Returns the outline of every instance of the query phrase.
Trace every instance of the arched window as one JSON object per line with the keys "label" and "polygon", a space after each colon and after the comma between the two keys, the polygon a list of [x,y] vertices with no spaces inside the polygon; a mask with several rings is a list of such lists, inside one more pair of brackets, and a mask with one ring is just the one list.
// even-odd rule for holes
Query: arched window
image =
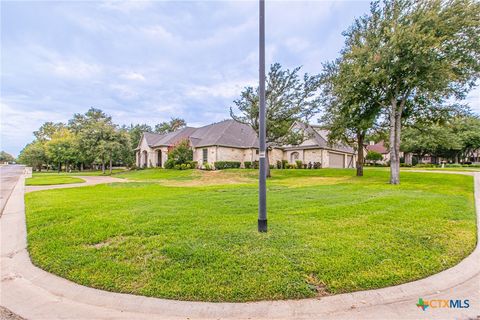
{"label": "arched window", "polygon": [[293,163],[297,160],[299,160],[299,153],[297,152],[292,152],[291,155],[291,161],[289,162]]}

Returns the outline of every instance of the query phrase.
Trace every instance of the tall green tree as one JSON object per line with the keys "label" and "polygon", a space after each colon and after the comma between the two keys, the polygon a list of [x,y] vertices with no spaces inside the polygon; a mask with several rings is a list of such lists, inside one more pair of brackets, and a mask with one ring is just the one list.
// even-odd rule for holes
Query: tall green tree
{"label": "tall green tree", "polygon": [[73,118],[69,121],[69,128],[77,135],[79,143],[79,159],[82,163],[86,163],[90,165],[96,162],[101,163],[104,171],[105,169],[105,164],[108,158],[105,152],[105,142],[114,140],[116,125],[113,124],[111,116],[105,114],[101,109],[91,108],[84,114],[75,114]]}
{"label": "tall green tree", "polygon": [[130,124],[130,126],[122,126],[121,130],[126,130],[130,136],[130,140],[131,146],[135,148],[138,144],[144,132],[148,132],[153,133],[154,131],[150,125],[146,124]]}
{"label": "tall green tree", "polygon": [[[321,82],[320,75],[310,76],[304,73],[303,77],[299,75],[300,67],[283,70],[279,63],[275,63],[271,67],[266,78],[266,119],[267,167],[269,163],[268,158],[268,148],[278,145],[292,144],[293,145],[300,144],[305,138],[305,133],[291,130],[293,124],[297,121],[307,122],[320,110],[320,95],[319,90]],[[259,99],[258,88],[246,87],[241,94],[240,98],[234,101],[235,107],[238,112],[231,107],[230,114],[233,119],[239,122],[251,126],[258,136],[259,132]],[[267,176],[270,176],[270,171],[268,166]]]}
{"label": "tall green tree", "polygon": [[184,119],[178,118],[171,118],[169,121],[163,122],[155,126],[155,133],[162,134],[167,134],[165,133],[173,132],[179,129],[186,127],[186,122]]}
{"label": "tall green tree", "polygon": [[66,127],[66,125],[65,124],[60,122],[56,123],[52,122],[45,122],[38,130],[33,132],[37,140],[43,142],[50,140],[55,133],[62,129]]}
{"label": "tall green tree", "polygon": [[46,151],[45,144],[37,140],[31,143],[26,145],[19,155],[18,159],[19,163],[21,163],[32,167],[36,170],[41,171],[43,166],[48,162]]}
{"label": "tall green tree", "polygon": [[[356,75],[362,67],[361,61],[351,61],[340,59],[324,65],[324,70],[322,74],[322,97],[323,115],[319,122],[329,130],[328,139],[331,144],[341,142],[348,145],[352,145],[357,152],[356,171],[357,176],[363,176],[363,168],[365,159],[364,154],[364,144],[367,133],[372,132],[374,126],[380,112],[382,106],[379,102],[379,95],[372,84],[367,81],[357,81]],[[350,42],[359,39],[349,39]]]}
{"label": "tall green tree", "polygon": [[10,163],[15,161],[15,158],[10,154],[2,150],[0,153],[0,162],[2,163],[6,162]]}
{"label": "tall green tree", "polygon": [[480,31],[480,3],[473,0],[436,0],[424,1],[402,0],[373,1],[369,14],[356,20],[352,27],[345,33],[348,38],[359,40],[348,44],[348,49],[342,58],[359,66],[356,80],[360,83],[369,83],[375,86],[375,91],[380,93],[380,102],[384,108],[384,115],[389,125],[389,141],[391,164],[390,184],[400,184],[399,172],[401,131],[407,115],[422,114],[436,109],[452,98],[463,99],[479,77],[480,67],[480,43],[478,35]]}
{"label": "tall green tree", "polygon": [[460,137],[454,132],[450,126],[434,124],[429,126],[419,127],[406,127],[403,133],[401,144],[401,150],[408,153],[412,153],[422,157],[428,155],[437,157],[452,158],[456,158],[456,154],[461,151],[462,146]]}
{"label": "tall green tree", "polygon": [[78,156],[78,147],[77,140],[73,133],[69,129],[65,128],[62,128],[56,132],[52,135],[51,139],[45,142],[46,154],[50,160],[54,163],[58,165],[58,170],[60,173],[63,163],[66,171],[68,171],[69,165],[75,162]]}

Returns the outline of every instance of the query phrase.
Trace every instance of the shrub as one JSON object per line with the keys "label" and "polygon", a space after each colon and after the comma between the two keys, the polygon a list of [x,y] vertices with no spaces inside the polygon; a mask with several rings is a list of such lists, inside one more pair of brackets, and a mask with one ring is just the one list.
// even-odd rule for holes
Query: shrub
{"label": "shrub", "polygon": [[308,167],[309,166],[305,163],[303,163],[303,169],[307,169]]}
{"label": "shrub", "polygon": [[252,162],[248,161],[245,161],[244,164],[244,168],[246,169],[250,169],[252,166]]}
{"label": "shrub", "polygon": [[193,152],[189,145],[189,144],[188,140],[183,140],[175,146],[171,152],[169,152],[168,158],[174,160],[175,164],[184,164],[188,163],[193,160]]}
{"label": "shrub", "polygon": [[297,169],[301,169],[303,168],[303,164],[301,160],[296,160],[296,167]]}
{"label": "shrub", "polygon": [[445,164],[445,167],[454,168],[458,168],[463,166],[461,164],[457,164],[453,163],[454,164]]}
{"label": "shrub", "polygon": [[426,163],[427,164],[420,163],[418,164],[414,167],[421,168],[427,168],[438,167],[434,164]]}
{"label": "shrub", "polygon": [[277,169],[282,169],[282,163],[279,159],[278,161],[277,159],[276,164]]}
{"label": "shrub", "polygon": [[271,164],[269,166],[270,169],[275,169],[275,165]]}
{"label": "shrub", "polygon": [[287,160],[282,160],[282,167],[283,169],[287,168],[288,162]]}
{"label": "shrub", "polygon": [[313,167],[313,166],[312,162],[309,162],[308,165],[308,169],[312,169]]}
{"label": "shrub", "polygon": [[383,160],[383,158],[382,154],[379,153],[374,151],[369,151],[366,156],[365,159],[369,161],[373,161],[373,162],[375,165],[377,161],[379,161]]}
{"label": "shrub", "polygon": [[214,163],[214,167],[219,170],[223,169],[240,168],[241,162],[233,161],[218,161]]}
{"label": "shrub", "polygon": [[191,161],[189,162],[190,168],[195,169],[198,167],[198,162],[196,161]]}
{"label": "shrub", "polygon": [[259,169],[259,161],[254,161],[252,164],[253,169]]}
{"label": "shrub", "polygon": [[313,163],[313,167],[314,169],[318,169],[322,168],[321,162],[315,162]]}
{"label": "shrub", "polygon": [[167,169],[173,169],[175,166],[175,161],[172,159],[170,158],[165,161],[164,166]]}
{"label": "shrub", "polygon": [[204,163],[203,168],[205,170],[209,171],[213,170],[212,166],[208,163]]}

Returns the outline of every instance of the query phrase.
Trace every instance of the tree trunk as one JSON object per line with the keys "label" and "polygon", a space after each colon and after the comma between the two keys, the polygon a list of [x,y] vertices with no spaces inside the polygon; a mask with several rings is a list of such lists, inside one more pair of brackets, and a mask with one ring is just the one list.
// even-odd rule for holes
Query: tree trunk
{"label": "tree trunk", "polygon": [[266,177],[269,178],[271,177],[271,174],[269,160],[269,152],[267,147],[266,150],[266,159],[265,163],[266,167]]}
{"label": "tree trunk", "polygon": [[59,163],[58,169],[58,173],[62,172],[61,171],[61,163]]}
{"label": "tree trunk", "polygon": [[405,156],[405,164],[411,166],[412,164],[412,157],[413,157],[412,153],[405,153],[404,158]]}
{"label": "tree trunk", "polygon": [[112,173],[112,159],[110,156],[109,167],[109,172],[111,176]]}
{"label": "tree trunk", "polygon": [[83,171],[84,169],[84,165],[83,161],[80,165],[80,171]]}
{"label": "tree trunk", "polygon": [[105,162],[102,158],[102,173],[105,174]]}
{"label": "tree trunk", "polygon": [[364,156],[364,145],[363,147],[365,135],[366,134],[358,132],[357,135],[358,152],[357,159],[356,168],[357,170],[356,175],[359,176],[363,176]]}
{"label": "tree trunk", "polygon": [[389,139],[390,145],[390,184],[400,184],[400,147],[401,125],[401,117],[405,100],[402,101],[399,107],[396,98],[392,100],[392,104],[390,118],[390,135]]}

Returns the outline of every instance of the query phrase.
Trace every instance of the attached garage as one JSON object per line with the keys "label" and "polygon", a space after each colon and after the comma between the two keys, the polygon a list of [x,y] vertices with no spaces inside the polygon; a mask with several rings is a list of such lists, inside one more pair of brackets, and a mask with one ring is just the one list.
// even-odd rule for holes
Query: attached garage
{"label": "attached garage", "polygon": [[345,155],[331,152],[329,152],[329,167],[334,168],[344,168],[345,162]]}
{"label": "attached garage", "polygon": [[354,168],[354,162],[353,155],[347,155],[347,168]]}

